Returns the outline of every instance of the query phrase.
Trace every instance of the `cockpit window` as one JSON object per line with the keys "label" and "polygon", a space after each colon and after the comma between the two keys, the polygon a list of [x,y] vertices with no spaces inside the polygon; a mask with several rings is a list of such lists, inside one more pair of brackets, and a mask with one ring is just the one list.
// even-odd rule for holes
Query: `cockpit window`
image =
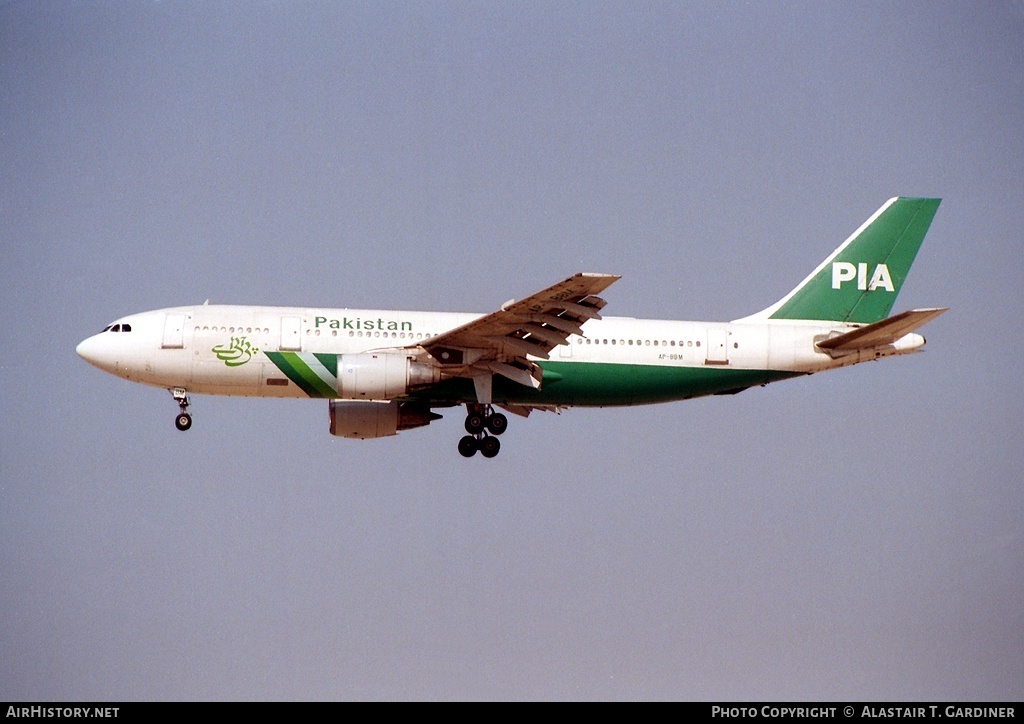
{"label": "cockpit window", "polygon": [[114,325],[111,329],[112,332],[120,332],[121,330],[121,325],[117,324],[119,325]]}
{"label": "cockpit window", "polygon": [[129,324],[122,324],[121,327],[121,331],[124,332],[131,332],[132,330],[131,325]]}
{"label": "cockpit window", "polygon": [[103,332],[111,331],[109,332],[131,332],[132,328],[130,324],[126,323],[122,324],[116,324],[106,327]]}
{"label": "cockpit window", "polygon": [[112,330],[113,325],[109,325],[103,329],[101,333],[104,333]]}

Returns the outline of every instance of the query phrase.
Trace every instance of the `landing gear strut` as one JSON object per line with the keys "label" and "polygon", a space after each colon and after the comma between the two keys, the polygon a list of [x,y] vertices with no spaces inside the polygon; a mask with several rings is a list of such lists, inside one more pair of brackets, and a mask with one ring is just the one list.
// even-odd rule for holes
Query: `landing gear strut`
{"label": "landing gear strut", "polygon": [[475,403],[467,405],[467,415],[465,423],[465,429],[469,434],[460,439],[458,446],[459,453],[467,458],[473,456],[479,450],[484,457],[491,458],[495,457],[500,450],[500,442],[496,436],[500,435],[507,429],[508,423],[507,417],[500,413],[495,413],[490,405]]}
{"label": "landing gear strut", "polygon": [[174,399],[179,405],[180,411],[175,420],[175,425],[179,431],[186,431],[192,426],[192,416],[187,412],[190,402],[183,388],[175,388],[170,390]]}

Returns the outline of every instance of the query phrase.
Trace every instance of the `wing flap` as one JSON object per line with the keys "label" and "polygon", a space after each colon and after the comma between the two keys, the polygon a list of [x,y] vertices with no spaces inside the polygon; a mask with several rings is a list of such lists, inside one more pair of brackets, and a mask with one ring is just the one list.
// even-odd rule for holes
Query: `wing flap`
{"label": "wing flap", "polygon": [[524,356],[531,355],[545,360],[549,359],[548,348],[525,338],[518,337],[513,334],[499,336],[492,336],[484,338],[493,344],[507,354],[506,349],[510,348],[514,351]]}
{"label": "wing flap", "polygon": [[537,410],[559,414],[563,408],[551,405],[522,405],[498,404],[497,406],[511,413],[525,418],[529,416],[532,411]]}
{"label": "wing flap", "polygon": [[542,372],[538,366],[534,365],[528,370],[501,362],[492,361],[483,365],[483,368],[525,386],[539,389],[541,384]]}
{"label": "wing flap", "polygon": [[527,321],[536,322],[570,334],[582,335],[583,333],[581,326],[567,317],[561,317],[550,314],[540,314],[529,317]]}

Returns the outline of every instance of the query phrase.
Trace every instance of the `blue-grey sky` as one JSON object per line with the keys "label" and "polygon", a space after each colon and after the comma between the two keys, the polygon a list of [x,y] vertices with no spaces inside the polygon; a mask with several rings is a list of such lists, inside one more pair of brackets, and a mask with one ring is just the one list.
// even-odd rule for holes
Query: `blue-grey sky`
{"label": "blue-grey sky", "polygon": [[[0,294],[8,352],[0,368],[0,699],[1021,699],[1024,693],[1024,539],[1020,253],[1024,215],[1024,9],[1022,2],[669,3],[16,2],[0,3]],[[122,314],[198,302],[488,311],[581,270],[624,275],[606,294],[609,315],[732,320],[781,297],[891,195],[938,196],[944,199],[895,309],[949,305],[953,310],[926,326],[927,352],[716,398],[650,407],[566,412],[513,419],[499,458],[463,460],[455,450],[462,414],[381,441],[332,439],[324,402],[195,397],[193,430],[178,434],[170,395],[103,374],[75,356],[74,345]]]}

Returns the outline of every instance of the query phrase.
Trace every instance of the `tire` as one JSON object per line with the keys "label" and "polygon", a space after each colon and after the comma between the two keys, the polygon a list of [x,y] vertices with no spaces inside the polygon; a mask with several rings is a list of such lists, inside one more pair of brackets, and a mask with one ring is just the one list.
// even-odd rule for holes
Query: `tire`
{"label": "tire", "polygon": [[461,438],[458,444],[459,453],[464,457],[469,458],[474,456],[478,449],[477,439],[470,435],[468,435]]}
{"label": "tire", "polygon": [[182,431],[186,431],[192,426],[192,419],[190,415],[186,413],[181,413],[176,417],[175,424],[178,430]]}
{"label": "tire", "polygon": [[506,431],[508,427],[508,418],[503,414],[499,413],[495,413],[487,419],[486,425],[488,430],[494,435],[500,435]]}
{"label": "tire", "polygon": [[479,445],[482,455],[487,458],[493,458],[500,452],[500,442],[497,437],[491,436],[487,436],[481,440]]}
{"label": "tire", "polygon": [[465,423],[465,429],[469,434],[474,435],[478,434],[483,431],[486,421],[483,415],[472,413],[467,415]]}

